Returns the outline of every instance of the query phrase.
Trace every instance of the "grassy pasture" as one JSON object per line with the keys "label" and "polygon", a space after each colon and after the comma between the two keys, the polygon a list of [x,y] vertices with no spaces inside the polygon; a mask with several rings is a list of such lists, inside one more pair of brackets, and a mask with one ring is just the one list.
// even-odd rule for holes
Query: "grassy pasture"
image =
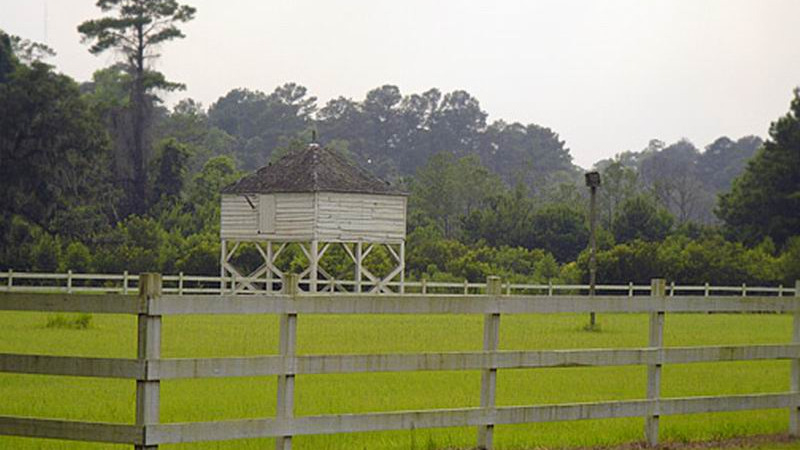
{"label": "grassy pasture", "polygon": [[[296,377],[296,414],[304,415],[478,406],[481,376],[478,371],[315,375]],[[299,316],[298,349],[301,354],[388,353],[481,350],[483,316]],[[130,423],[134,421],[134,381],[29,375],[0,374],[0,414]],[[501,370],[498,376],[498,405],[543,404],[645,398],[646,367],[628,367]],[[50,313],[0,312],[0,352],[105,357],[135,357],[135,317],[96,314],[89,329],[46,328]],[[502,350],[646,347],[648,318],[642,314],[601,315],[602,333],[581,331],[586,315],[560,314],[556,315],[509,315],[501,318],[500,346]],[[221,420],[273,416],[275,411],[276,377],[162,381],[162,422]],[[277,316],[193,316],[163,318],[163,357],[213,357],[275,354],[277,350]],[[766,361],[664,366],[662,392],[665,397],[778,392],[789,389],[789,362]],[[781,315],[667,314],[665,330],[666,346],[787,343],[791,337],[791,317]],[[524,448],[613,444],[643,439],[643,418],[496,427],[495,439],[498,448]],[[474,446],[476,432],[472,428],[443,429],[296,437],[296,449],[419,449]],[[724,438],[729,436],[786,432],[788,411],[756,411],[661,418],[663,439],[677,441]],[[108,444],[93,444],[0,437],[0,448],[109,448]],[[164,448],[272,448],[271,440],[240,441],[168,446]]]}

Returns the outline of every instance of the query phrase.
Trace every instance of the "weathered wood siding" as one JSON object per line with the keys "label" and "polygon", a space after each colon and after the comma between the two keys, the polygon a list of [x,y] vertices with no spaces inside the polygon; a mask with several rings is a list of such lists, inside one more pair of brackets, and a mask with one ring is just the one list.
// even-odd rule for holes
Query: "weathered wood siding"
{"label": "weathered wood siding", "polygon": [[[314,210],[314,193],[287,193],[283,194],[274,194],[274,203],[275,207],[274,222],[268,227],[264,227],[260,219],[260,195],[223,195],[221,203],[221,237],[227,239],[258,240],[276,240],[291,241],[310,240],[313,236]],[[275,229],[273,233],[266,231]]]}
{"label": "weathered wood siding", "polygon": [[406,198],[401,196],[376,195],[343,193],[324,193],[317,193],[317,217],[316,232],[318,240],[331,242],[344,241],[389,242],[398,242],[405,239],[406,223]]}
{"label": "weathered wood siding", "polygon": [[274,235],[268,236],[270,239],[285,240],[307,240],[312,238],[313,234],[314,212],[314,193],[288,193],[286,194],[275,194],[276,204],[275,231]]}
{"label": "weathered wood siding", "polygon": [[[221,236],[224,238],[250,238],[256,233],[258,225],[258,195],[253,195],[248,197],[237,195],[222,195],[221,204]],[[246,201],[249,197],[250,202]]]}

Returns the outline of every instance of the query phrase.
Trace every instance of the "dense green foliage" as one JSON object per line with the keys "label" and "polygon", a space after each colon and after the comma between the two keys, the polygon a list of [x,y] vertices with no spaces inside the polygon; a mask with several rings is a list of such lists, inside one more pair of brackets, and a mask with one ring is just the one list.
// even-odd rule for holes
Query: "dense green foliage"
{"label": "dense green foliage", "polygon": [[45,233],[57,233],[69,239],[93,233],[113,216],[113,208],[119,194],[108,175],[110,143],[101,123],[81,95],[77,84],[66,76],[56,73],[50,66],[38,61],[25,64],[16,59],[7,45],[2,52],[5,82],[0,83],[0,191],[4,193],[0,197],[0,236],[4,237],[3,242],[16,242],[14,216],[40,229]]}
{"label": "dense green foliage", "polygon": [[[605,171],[611,170],[611,174],[622,183],[612,188],[611,198],[619,201],[617,196],[626,191],[631,185],[631,178],[655,196],[659,203],[673,215],[677,223],[697,222],[706,224],[715,223],[713,211],[717,195],[729,189],[733,179],[743,170],[748,159],[754,155],[764,141],[754,136],[746,136],[734,141],[727,137],[721,137],[706,147],[703,153],[689,141],[684,139],[670,145],[658,140],[652,140],[646,148],[639,152],[624,152],[611,159],[601,161],[597,163],[598,168]],[[629,170],[622,173],[620,167]],[[613,210],[608,213],[613,218]],[[614,165],[621,166],[613,169]]]}
{"label": "dense green foliage", "polygon": [[457,158],[475,154],[482,163],[507,183],[524,182],[534,189],[540,189],[553,180],[574,177],[578,169],[572,164],[569,150],[552,130],[536,125],[508,124],[501,121],[486,125],[487,113],[481,109],[479,101],[463,90],[444,94],[434,88],[421,94],[402,95],[398,87],[387,85],[369,91],[362,102],[337,97],[318,109],[316,97],[308,96],[306,88],[290,83],[279,87],[271,94],[243,89],[232,90],[209,107],[208,115],[211,124],[234,137],[236,142],[232,150],[244,170],[253,170],[266,163],[275,148],[286,145],[287,141],[311,128],[316,129],[325,141],[345,141],[350,154],[357,163],[390,180],[412,175],[433,155],[445,152]]}
{"label": "dense green foliage", "polygon": [[613,219],[612,229],[616,242],[625,243],[637,239],[648,241],[656,241],[664,239],[670,232],[673,222],[673,217],[661,206],[647,195],[640,194],[624,201],[620,206]]}
{"label": "dense green foliage", "polygon": [[728,230],[735,236],[748,242],[753,242],[768,237],[772,238],[777,244],[781,245],[794,235],[800,234],[800,89],[796,89],[789,113],[772,124],[770,128],[770,139],[763,146],[754,158],[750,160],[744,173],[734,181],[731,191],[720,198],[719,215],[726,223]]}
{"label": "dense green foliage", "polygon": [[129,101],[120,111],[130,126],[126,134],[130,139],[125,146],[119,145],[119,154],[129,168],[129,172],[118,172],[128,176],[128,186],[125,190],[127,202],[130,212],[141,214],[146,211],[148,194],[147,157],[150,149],[149,132],[152,125],[153,103],[158,99],[154,93],[159,90],[170,91],[183,88],[180,84],[167,81],[163,74],[152,69],[149,61],[157,56],[154,49],[173,39],[185,37],[176,24],[188,22],[193,19],[195,12],[193,7],[179,4],[176,0],[97,0],[96,6],[108,15],[98,19],[88,20],[77,26],[84,42],[91,43],[89,51],[93,54],[100,54],[107,51],[114,51],[123,59],[119,66],[127,77],[123,90],[128,95]]}
{"label": "dense green foliage", "polygon": [[466,217],[465,224],[468,241],[473,242],[485,241],[492,246],[509,246],[525,248],[538,248],[543,249],[554,255],[556,259],[563,263],[572,260],[588,245],[589,234],[585,221],[584,212],[575,206],[561,203],[552,203],[539,206],[516,191],[516,193],[506,193],[495,198],[489,207],[475,212]]}
{"label": "dense green foliage", "polygon": [[[782,283],[791,286],[797,278],[800,261],[800,238],[794,238],[783,253],[776,252],[774,244],[769,239],[755,247],[749,248],[740,243],[727,241],[717,233],[694,238],[676,234],[662,241],[652,241],[636,240],[598,251],[598,279],[608,283],[624,284],[631,281],[646,284],[653,278],[663,277],[683,284],[700,285],[707,283],[720,285],[761,284],[777,285]],[[588,270],[588,252],[583,252],[577,262],[583,272]]]}
{"label": "dense green foliage", "polygon": [[[333,99],[320,108],[305,87],[288,82],[268,94],[243,88],[230,91],[207,109],[189,98],[168,109],[162,106],[155,92],[173,86],[151,71],[137,74],[135,48],[121,51],[127,60],[96,72],[91,81],[79,85],[40,60],[48,54],[45,47],[0,33],[0,206],[0,269],[58,271],[219,273],[219,189],[261,165],[306,144],[316,131],[324,143],[371,171],[409,190],[407,278],[480,281],[493,274],[518,282],[578,282],[587,280],[588,192],[563,140],[553,130],[537,125],[488,121],[477,99],[463,91],[443,93],[436,89],[404,96],[396,86],[386,85],[369,91],[363,100]],[[644,282],[660,275],[680,283],[753,284],[791,283],[800,276],[799,196],[800,101],[796,95],[791,112],[773,124],[766,144],[756,137],[719,138],[702,152],[686,139],[669,145],[655,139],[642,152],[625,152],[596,164],[604,180],[598,192],[598,280],[602,283]],[[124,45],[107,34],[128,32],[151,19],[166,26],[151,44],[182,36],[175,24],[192,19],[194,12],[170,1],[163,10],[118,11],[119,2],[102,1],[110,18],[86,22],[80,27],[96,52]],[[329,251],[322,267],[335,276],[351,276],[353,265],[341,248]],[[278,265],[293,271],[306,263],[302,250],[292,245],[282,253]],[[375,250],[366,262],[376,274],[390,270],[390,254]],[[235,256],[247,268],[261,263],[256,249],[244,245]],[[146,139],[137,145],[136,102],[144,102]],[[149,79],[143,100],[134,91],[139,76]],[[717,207],[723,227],[711,215],[716,195],[726,191]],[[134,159],[139,144],[145,146],[141,164]],[[144,179],[144,195],[135,185]]]}
{"label": "dense green foliage", "polygon": [[507,245],[492,246],[484,245],[467,245],[456,240],[445,239],[435,226],[417,227],[408,237],[407,273],[414,278],[424,278],[440,281],[453,281],[468,280],[472,282],[481,282],[491,275],[497,275],[514,282],[545,282],[549,280],[554,282],[575,283],[580,281],[580,275],[574,265],[560,266],[551,253],[541,249],[527,249],[521,246],[512,247]]}
{"label": "dense green foliage", "polygon": [[444,236],[450,238],[458,236],[462,233],[461,218],[466,216],[487,206],[495,196],[503,191],[503,185],[497,176],[484,167],[474,155],[463,157],[457,160],[451,153],[439,153],[432,156],[426,165],[418,170],[411,186],[413,194],[410,200],[410,208],[418,213],[413,219],[421,224],[432,222],[443,231]]}

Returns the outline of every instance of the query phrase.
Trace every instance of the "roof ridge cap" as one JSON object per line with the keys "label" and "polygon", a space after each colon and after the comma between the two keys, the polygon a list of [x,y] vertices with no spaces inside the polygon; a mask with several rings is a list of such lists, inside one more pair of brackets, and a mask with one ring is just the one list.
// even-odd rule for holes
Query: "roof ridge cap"
{"label": "roof ridge cap", "polygon": [[319,189],[318,173],[319,155],[318,153],[319,145],[313,143],[308,146],[312,153],[312,184],[315,191]]}

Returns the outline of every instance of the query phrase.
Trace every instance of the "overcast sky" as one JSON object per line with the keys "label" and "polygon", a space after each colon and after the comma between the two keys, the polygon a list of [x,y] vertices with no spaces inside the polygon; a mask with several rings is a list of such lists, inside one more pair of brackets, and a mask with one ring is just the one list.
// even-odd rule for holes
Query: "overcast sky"
{"label": "overcast sky", "polygon": [[[234,87],[271,91],[281,83],[293,81],[306,86],[321,102],[340,95],[360,100],[368,90],[383,84],[397,84],[405,95],[435,87],[445,91],[464,89],[478,98],[491,120],[540,124],[560,133],[578,164],[587,168],[595,161],[622,151],[643,149],[652,137],[671,142],[685,136],[701,148],[720,136],[766,135],[769,123],[787,112],[793,87],[800,85],[800,0],[614,0],[493,1],[267,0],[185,0],[199,10],[196,19],[183,27],[188,38],[164,45],[158,68],[173,80],[186,83],[189,90],[168,97],[170,104],[188,95],[207,106]],[[91,56],[75,29],[82,20],[101,16],[93,0],[0,0],[0,27],[9,33],[49,44],[59,55],[49,61],[78,80],[88,80],[94,70],[114,62],[114,55]]]}

